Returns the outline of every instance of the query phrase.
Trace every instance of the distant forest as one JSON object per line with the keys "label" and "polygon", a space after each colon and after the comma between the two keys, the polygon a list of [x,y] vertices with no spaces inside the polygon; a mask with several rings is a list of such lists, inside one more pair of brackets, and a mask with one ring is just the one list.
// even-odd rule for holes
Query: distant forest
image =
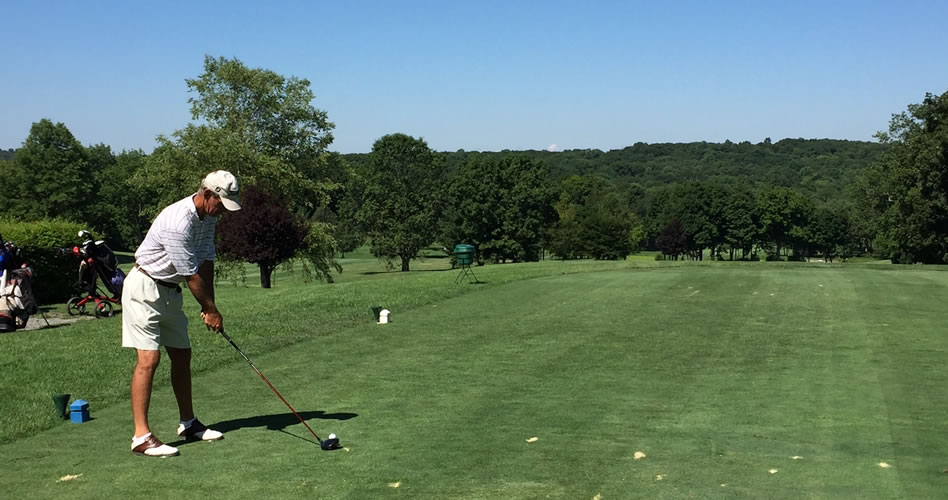
{"label": "distant forest", "polygon": [[[461,150],[441,153],[446,167],[452,172],[465,163],[475,159],[485,159],[516,154],[543,162],[554,179],[558,179],[573,175],[597,175],[607,179],[634,182],[650,189],[678,182],[739,182],[755,190],[764,186],[779,186],[797,189],[815,201],[823,203],[848,197],[847,187],[852,185],[866,167],[889,147],[876,142],[823,139],[784,139],[774,143],[768,139],[760,143],[740,142],[711,143],[707,142],[646,144],[641,142],[619,150],[578,149],[556,152],[538,150],[483,152]],[[368,160],[369,153],[340,155],[355,166]],[[13,159],[14,149],[0,150],[0,161]]]}
{"label": "distant forest", "polygon": [[[445,164],[451,172],[470,160],[507,156],[514,154],[543,162],[553,177],[558,179],[573,175],[597,175],[607,179],[638,183],[648,190],[678,182],[703,182],[740,183],[755,190],[765,186],[778,186],[796,189],[815,201],[824,203],[849,197],[846,189],[855,182],[865,168],[887,149],[887,145],[874,142],[822,139],[784,139],[774,143],[768,139],[758,144],[725,142],[663,143],[652,144],[638,143],[623,149],[604,152],[597,149],[582,149],[553,152],[536,150],[489,152],[458,151],[442,153]],[[366,153],[341,155],[353,165],[363,164],[370,156]]]}

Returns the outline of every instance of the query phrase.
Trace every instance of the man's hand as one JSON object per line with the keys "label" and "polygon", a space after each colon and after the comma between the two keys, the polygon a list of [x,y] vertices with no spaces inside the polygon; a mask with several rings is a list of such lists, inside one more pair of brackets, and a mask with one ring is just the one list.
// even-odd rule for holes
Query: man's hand
{"label": "man's hand", "polygon": [[207,328],[216,332],[220,332],[223,326],[221,314],[219,312],[214,301],[213,276],[213,261],[205,261],[201,266],[198,273],[186,277],[186,281],[188,286],[195,298],[201,306],[202,313],[202,318]]}
{"label": "man's hand", "polygon": [[201,312],[201,316],[203,320],[205,325],[208,329],[216,332],[220,332],[223,328],[223,322],[221,314],[217,310],[210,312]]}

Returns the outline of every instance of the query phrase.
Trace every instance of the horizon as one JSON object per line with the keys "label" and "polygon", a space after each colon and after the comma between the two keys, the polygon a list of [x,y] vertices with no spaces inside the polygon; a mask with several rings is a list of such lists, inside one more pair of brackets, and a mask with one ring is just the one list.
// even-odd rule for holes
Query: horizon
{"label": "horizon", "polygon": [[[443,153],[454,153],[458,152],[473,153],[502,153],[506,151],[517,152],[567,153],[577,151],[599,151],[605,153],[624,150],[642,144],[647,146],[664,145],[710,144],[722,145],[728,142],[735,145],[747,143],[757,146],[765,143],[764,140],[755,143],[750,141],[737,141],[727,140],[719,142],[697,140],[686,142],[655,142],[649,143],[641,141],[621,147],[605,150],[597,148],[576,148],[551,150],[547,149],[514,149],[492,150],[469,150],[461,148],[452,151],[432,149],[432,151]],[[772,144],[777,144],[783,141],[834,141],[879,144],[878,140],[863,141],[859,140],[830,138],[826,137],[818,138],[787,137],[777,140],[770,138]],[[359,152],[338,152],[329,147],[328,152],[344,155],[362,155],[371,153],[371,151]],[[0,145],[0,152],[18,151],[21,148],[10,148]],[[117,154],[127,151],[136,151],[138,150],[117,150],[112,147],[112,153]],[[89,147],[99,143],[82,145],[85,147]],[[151,151],[145,153],[151,155]]]}
{"label": "horizon", "polygon": [[941,94],[948,88],[948,65],[932,64],[948,52],[948,35],[940,21],[948,16],[948,4],[914,1],[898,3],[840,1],[828,5],[810,0],[782,6],[733,1],[719,6],[690,0],[662,6],[643,2],[604,2],[581,6],[563,1],[510,3],[490,1],[468,6],[415,0],[395,5],[370,0],[348,4],[283,2],[263,6],[249,1],[188,3],[174,0],[157,6],[105,1],[87,5],[61,0],[42,5],[14,4],[4,9],[10,24],[0,35],[0,42],[10,49],[5,66],[14,70],[0,82],[0,148],[20,149],[33,123],[45,118],[65,124],[82,145],[107,144],[114,150],[153,151],[158,135],[170,136],[192,122],[185,79],[202,73],[204,55],[237,58],[248,66],[310,81],[315,107],[328,113],[334,139],[328,150],[344,154],[369,152],[376,139],[396,131],[424,139],[434,151],[521,151],[620,150],[638,143],[663,144],[760,142],[769,138],[874,142],[874,133],[887,130],[891,117],[922,101],[926,93]]}

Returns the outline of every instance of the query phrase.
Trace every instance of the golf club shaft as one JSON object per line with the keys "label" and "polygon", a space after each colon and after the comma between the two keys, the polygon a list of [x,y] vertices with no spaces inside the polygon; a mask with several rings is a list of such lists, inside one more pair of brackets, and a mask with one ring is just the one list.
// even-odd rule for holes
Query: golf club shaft
{"label": "golf club shaft", "polygon": [[311,433],[322,445],[322,439],[316,434],[299,414],[295,410],[256,366],[252,362],[235,343],[225,332],[222,328],[219,332],[237,351],[266,383],[270,388],[293,413],[299,420]]}

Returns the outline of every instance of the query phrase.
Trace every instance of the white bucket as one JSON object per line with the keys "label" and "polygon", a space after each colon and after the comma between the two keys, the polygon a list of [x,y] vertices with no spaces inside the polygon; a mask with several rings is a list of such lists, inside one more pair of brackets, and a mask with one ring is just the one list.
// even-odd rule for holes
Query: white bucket
{"label": "white bucket", "polygon": [[380,311],[379,318],[379,324],[387,324],[389,321],[390,310],[384,309]]}

